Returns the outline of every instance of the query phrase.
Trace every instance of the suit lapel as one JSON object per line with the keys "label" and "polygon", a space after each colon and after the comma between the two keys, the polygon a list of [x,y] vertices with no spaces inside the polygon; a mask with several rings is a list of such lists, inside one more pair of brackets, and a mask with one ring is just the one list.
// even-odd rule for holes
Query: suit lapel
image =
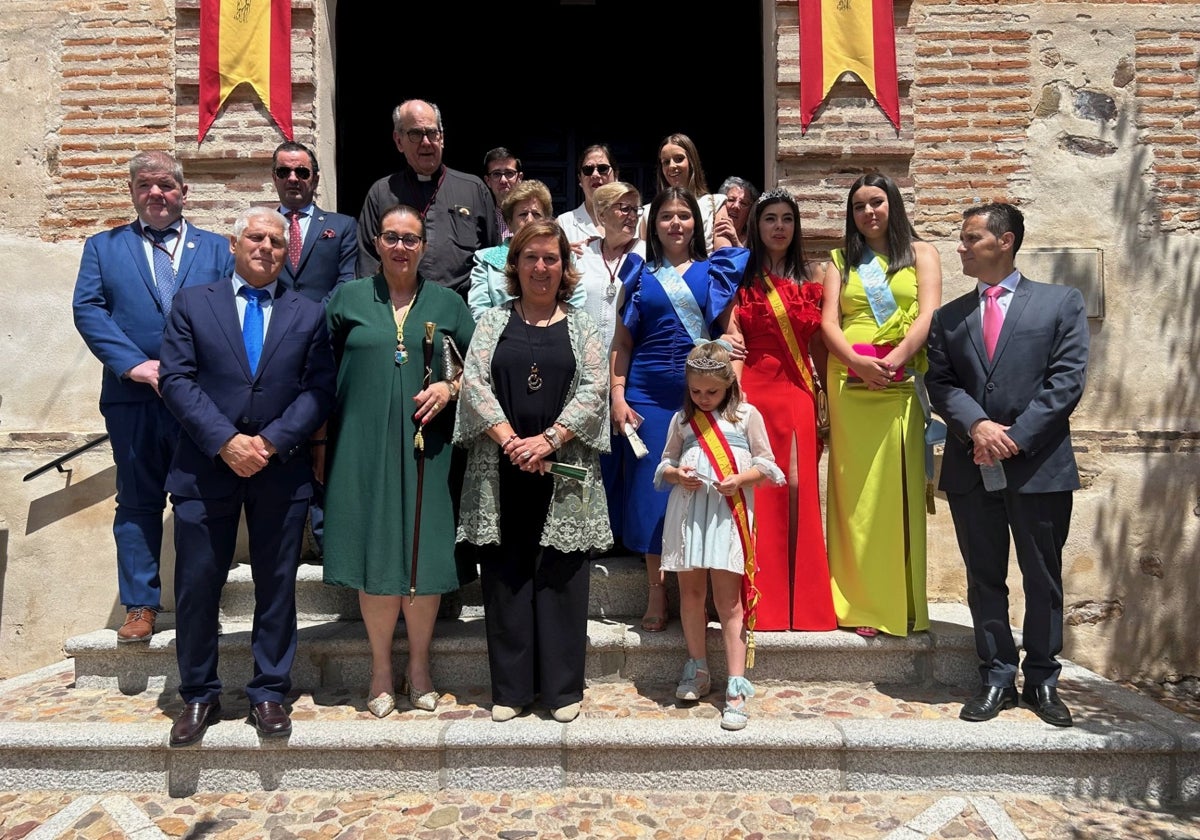
{"label": "suit lapel", "polygon": [[1030,283],[1022,274],[1008,308],[998,338],[994,357],[990,366],[994,368],[1003,355],[1005,348],[1017,325],[1029,300],[1031,289]]}
{"label": "suit lapel", "polygon": [[184,241],[180,243],[182,251],[177,272],[178,283],[177,288],[181,289],[186,285],[189,271],[194,261],[200,239],[199,231],[189,223],[186,227],[186,235]]}
{"label": "suit lapel", "polygon": [[275,297],[272,301],[272,308],[270,322],[264,340],[263,350],[258,364],[258,374],[262,373],[280,344],[284,335],[288,333],[297,314],[296,299],[282,284],[277,284]]}
{"label": "suit lapel", "polygon": [[969,307],[965,320],[968,334],[972,345],[976,352],[983,368],[988,369],[990,365],[984,345],[982,331],[982,320],[980,309],[979,295],[977,291],[973,291],[969,296],[964,297],[964,305]]}
{"label": "suit lapel", "polygon": [[230,350],[238,358],[244,373],[248,381],[253,381],[254,377],[251,373],[242,335],[240,323],[232,289],[232,280],[226,280],[209,287],[208,296],[215,322],[230,346]]}
{"label": "suit lapel", "polygon": [[129,249],[131,262],[137,267],[139,274],[155,302],[161,307],[161,302],[156,282],[151,272],[145,249],[145,240],[140,231],[139,223],[133,223],[128,226],[125,241]]}

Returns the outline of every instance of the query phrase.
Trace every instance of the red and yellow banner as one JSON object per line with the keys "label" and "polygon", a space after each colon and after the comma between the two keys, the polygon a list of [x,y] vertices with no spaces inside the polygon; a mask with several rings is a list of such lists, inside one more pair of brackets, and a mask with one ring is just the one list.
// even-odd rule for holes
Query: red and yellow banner
{"label": "red and yellow banner", "polygon": [[290,49],[291,45],[291,0],[200,0],[199,87],[199,142],[203,141],[219,110],[233,89],[243,82],[251,86],[287,139],[293,140]]}
{"label": "red and yellow banner", "polygon": [[[756,612],[760,594],[756,584],[756,560],[753,528],[749,516],[749,505],[744,491],[739,489],[734,495],[725,497],[730,508],[743,550],[744,565],[743,582],[744,621],[747,632],[747,668],[753,668],[755,656],[754,631],[756,623]],[[738,472],[735,454],[718,426],[717,419],[712,413],[696,409],[690,422],[694,434],[719,480],[734,475]]]}
{"label": "red and yellow banner", "polygon": [[800,48],[800,103],[802,132],[806,132],[818,109],[840,75],[848,70],[859,77],[893,125],[899,130],[899,102],[892,0],[799,0]]}

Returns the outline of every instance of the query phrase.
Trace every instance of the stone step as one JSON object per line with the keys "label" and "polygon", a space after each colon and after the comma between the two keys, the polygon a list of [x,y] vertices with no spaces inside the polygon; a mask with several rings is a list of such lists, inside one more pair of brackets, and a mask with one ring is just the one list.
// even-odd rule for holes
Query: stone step
{"label": "stone step", "polygon": [[402,700],[399,711],[380,721],[368,714],[361,690],[324,689],[289,697],[295,731],[286,739],[259,739],[245,720],[249,704],[241,692],[226,692],[223,719],[194,747],[168,748],[170,722],[182,709],[179,697],[154,690],[128,695],[111,689],[75,687],[69,663],[0,683],[0,788],[7,790],[155,791],[183,797],[194,793],[274,790],[601,789],[840,791],[996,791],[1192,804],[1200,803],[1200,724],[1067,661],[1059,686],[1077,719],[1072,729],[1050,728],[1025,709],[1008,710],[988,723],[965,723],[956,717],[971,688],[936,685],[780,681],[757,675],[748,728],[736,734],[719,729],[720,691],[697,704],[678,704],[672,696],[673,679],[589,683],[579,720],[557,724],[540,708],[501,725],[490,721],[487,681],[444,693],[435,712],[418,712]]}
{"label": "stone step", "polygon": [[[639,557],[613,557],[592,561],[590,582],[589,615],[594,618],[639,617],[644,613],[646,605],[646,579],[644,563]],[[355,590],[324,584],[322,566],[301,563],[297,576],[297,608],[299,621],[318,622],[342,619],[359,620],[361,615]],[[254,590],[249,564],[239,563],[232,568],[222,594],[221,618],[226,622],[251,621],[254,609]],[[478,580],[463,586],[461,594],[465,616],[482,616],[482,596]],[[673,605],[678,603],[675,576],[669,575],[668,580]]]}
{"label": "stone step", "polygon": [[[816,632],[756,632],[756,673],[758,679],[802,681],[845,680],[878,683],[971,686],[979,679],[967,608],[956,604],[932,604],[930,631],[901,638],[881,636],[868,640],[846,631]],[[114,630],[104,629],[67,640],[64,652],[74,659],[76,686],[136,693],[151,690],[170,693],[179,687],[173,630],[161,630],[146,644],[118,645]],[[684,662],[686,646],[677,620],[663,633],[646,633],[637,625],[613,619],[590,619],[586,673],[590,681],[654,682],[675,678]],[[292,676],[297,691],[366,685],[370,665],[369,650],[362,622],[343,620],[303,624]],[[437,623],[432,644],[432,664],[435,683],[447,689],[489,682],[483,617],[471,616]],[[218,644],[222,682],[231,687],[245,685],[253,671],[248,623],[226,622]],[[718,623],[708,625],[708,643],[714,674],[723,670],[723,647]],[[402,672],[408,645],[401,624],[392,645],[398,672]]]}

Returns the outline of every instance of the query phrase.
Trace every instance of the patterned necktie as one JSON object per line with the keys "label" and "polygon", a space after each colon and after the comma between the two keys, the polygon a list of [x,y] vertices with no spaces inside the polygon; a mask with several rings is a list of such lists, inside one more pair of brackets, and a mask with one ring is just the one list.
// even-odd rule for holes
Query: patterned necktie
{"label": "patterned necktie", "polygon": [[252,374],[256,374],[262,351],[264,335],[264,320],[262,306],[269,298],[270,294],[267,290],[243,286],[238,292],[247,301],[243,321],[242,334],[250,370]]}
{"label": "patterned necktie", "polygon": [[984,290],[985,299],[983,321],[983,329],[984,345],[989,361],[993,360],[997,343],[1003,323],[1003,315],[997,299],[1005,290],[1002,286],[996,285]]}
{"label": "patterned necktie", "polygon": [[299,265],[303,244],[300,223],[300,211],[292,210],[287,213],[289,221],[288,257],[291,269],[296,272]]}
{"label": "patterned necktie", "polygon": [[155,279],[164,315],[169,315],[174,295],[177,290],[178,279],[174,267],[172,253],[165,243],[168,238],[179,236],[178,231],[172,228],[161,230],[145,227],[142,229],[152,241],[153,266]]}

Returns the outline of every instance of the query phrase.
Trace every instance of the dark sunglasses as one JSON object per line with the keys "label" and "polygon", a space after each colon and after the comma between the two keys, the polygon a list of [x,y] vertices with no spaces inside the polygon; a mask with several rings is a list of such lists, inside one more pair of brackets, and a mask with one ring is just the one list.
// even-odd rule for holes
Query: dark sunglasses
{"label": "dark sunglasses", "polygon": [[601,175],[608,175],[612,168],[610,164],[586,164],[581,166],[581,172],[585,177],[589,177],[595,172],[597,172]]}
{"label": "dark sunglasses", "polygon": [[307,180],[312,176],[312,171],[307,167],[302,166],[298,167],[277,166],[274,171],[275,176],[281,180],[285,180],[294,172],[297,178],[301,180]]}

